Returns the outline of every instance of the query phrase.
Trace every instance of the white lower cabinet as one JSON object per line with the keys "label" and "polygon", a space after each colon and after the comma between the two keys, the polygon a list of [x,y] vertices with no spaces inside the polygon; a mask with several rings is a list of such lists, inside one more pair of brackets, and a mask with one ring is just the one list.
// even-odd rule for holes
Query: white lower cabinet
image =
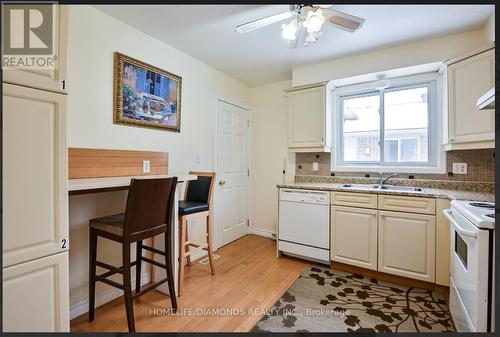
{"label": "white lower cabinet", "polygon": [[419,214],[383,211],[379,211],[378,238],[378,271],[435,283],[435,216]]}
{"label": "white lower cabinet", "polygon": [[377,270],[377,232],[378,210],[338,206],[331,206],[331,224],[332,228],[331,247],[331,260],[374,270]]}
{"label": "white lower cabinet", "polygon": [[3,301],[2,305],[3,319],[3,332],[69,332],[69,291],[68,268],[68,252],[63,252],[12,266],[3,269]]}
{"label": "white lower cabinet", "polygon": [[[444,250],[447,243],[442,240],[436,244],[436,199],[432,198],[402,196],[398,195],[381,195],[365,193],[343,192],[332,192],[331,203],[331,261],[343,263],[381,272],[434,283],[445,284],[444,280],[449,273]],[[436,246],[440,247],[438,266],[442,269],[436,277],[436,261],[437,257]],[[444,233],[447,228],[441,228]]]}

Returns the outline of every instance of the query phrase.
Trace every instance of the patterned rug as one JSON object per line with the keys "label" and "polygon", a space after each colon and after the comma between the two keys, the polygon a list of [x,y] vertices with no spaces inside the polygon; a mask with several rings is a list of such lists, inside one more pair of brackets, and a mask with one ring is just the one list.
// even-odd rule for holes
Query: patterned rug
{"label": "patterned rug", "polygon": [[426,289],[412,288],[367,278],[360,275],[310,265],[251,331],[256,332],[419,332],[428,332],[455,331],[445,300],[443,295]]}

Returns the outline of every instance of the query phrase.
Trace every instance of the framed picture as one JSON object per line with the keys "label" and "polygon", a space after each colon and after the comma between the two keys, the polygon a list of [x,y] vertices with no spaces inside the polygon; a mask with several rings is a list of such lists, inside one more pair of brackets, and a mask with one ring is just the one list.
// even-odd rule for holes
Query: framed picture
{"label": "framed picture", "polygon": [[157,128],[180,132],[181,112],[181,100],[182,78],[178,76],[115,51],[114,60],[114,123],[151,128]]}

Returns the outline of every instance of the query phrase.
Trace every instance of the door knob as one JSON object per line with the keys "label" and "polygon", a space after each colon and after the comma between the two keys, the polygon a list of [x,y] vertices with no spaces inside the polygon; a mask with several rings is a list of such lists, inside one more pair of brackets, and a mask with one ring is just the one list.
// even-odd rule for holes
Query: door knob
{"label": "door knob", "polygon": [[219,183],[220,186],[224,186],[226,182],[224,180],[220,180]]}

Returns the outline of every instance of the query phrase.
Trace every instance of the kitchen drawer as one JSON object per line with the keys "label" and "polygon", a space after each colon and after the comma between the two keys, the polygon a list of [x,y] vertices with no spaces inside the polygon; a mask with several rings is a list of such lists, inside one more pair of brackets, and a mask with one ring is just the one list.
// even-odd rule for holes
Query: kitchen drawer
{"label": "kitchen drawer", "polygon": [[378,201],[379,209],[384,210],[401,211],[405,212],[426,214],[435,215],[435,198],[429,198],[417,197],[394,195],[378,195]]}
{"label": "kitchen drawer", "polygon": [[370,208],[377,209],[377,194],[358,193],[344,192],[331,192],[331,203],[336,205],[356,207],[363,208]]}

